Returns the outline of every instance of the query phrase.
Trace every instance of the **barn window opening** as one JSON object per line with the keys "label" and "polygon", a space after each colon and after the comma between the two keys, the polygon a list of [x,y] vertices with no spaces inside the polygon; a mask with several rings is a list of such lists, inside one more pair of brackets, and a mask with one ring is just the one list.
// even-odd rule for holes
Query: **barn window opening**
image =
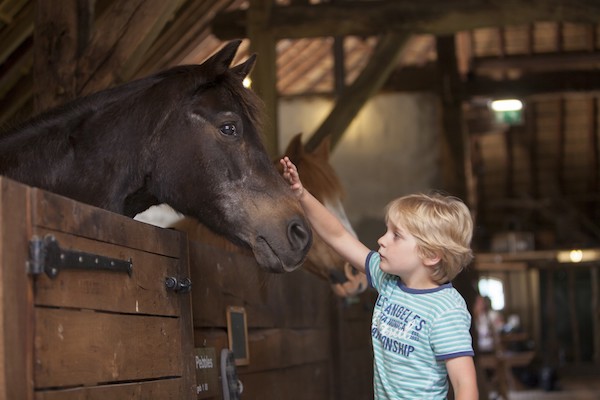
{"label": "barn window opening", "polygon": [[505,303],[504,286],[502,280],[496,278],[490,277],[487,277],[479,279],[478,284],[478,289],[481,296],[488,297],[490,298],[493,310],[499,311],[504,309]]}

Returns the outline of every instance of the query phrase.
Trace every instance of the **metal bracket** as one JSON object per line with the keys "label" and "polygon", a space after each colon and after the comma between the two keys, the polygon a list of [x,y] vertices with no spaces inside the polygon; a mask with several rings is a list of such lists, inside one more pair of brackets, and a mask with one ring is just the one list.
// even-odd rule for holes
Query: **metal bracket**
{"label": "metal bracket", "polygon": [[30,257],[27,265],[29,274],[37,275],[44,273],[51,278],[55,278],[62,269],[95,270],[118,272],[124,272],[131,276],[132,272],[132,260],[124,260],[78,251],[61,249],[58,243],[53,235],[47,235],[42,239],[35,237],[30,241]]}
{"label": "metal bracket", "polygon": [[165,286],[167,290],[172,291],[178,293],[187,293],[191,291],[192,282],[188,277],[179,280],[175,277],[170,276],[165,278]]}

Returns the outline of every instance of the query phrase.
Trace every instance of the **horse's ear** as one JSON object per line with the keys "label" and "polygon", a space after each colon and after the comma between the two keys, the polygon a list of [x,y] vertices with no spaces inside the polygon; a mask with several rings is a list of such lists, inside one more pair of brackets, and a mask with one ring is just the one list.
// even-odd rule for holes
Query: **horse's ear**
{"label": "horse's ear", "polygon": [[216,75],[220,75],[225,73],[229,68],[242,41],[238,39],[229,42],[220,50],[208,59],[206,60],[204,64],[211,65]]}
{"label": "horse's ear", "polygon": [[304,148],[301,139],[303,133],[298,133],[289,143],[285,151],[284,155],[287,155],[295,164],[299,160],[304,152]]}
{"label": "horse's ear", "polygon": [[236,75],[242,80],[249,74],[254,66],[256,59],[256,54],[252,54],[245,62],[234,67],[230,69],[231,72]]}
{"label": "horse's ear", "polygon": [[328,160],[329,158],[330,146],[331,140],[330,136],[326,136],[319,144],[316,149],[312,152],[312,154],[324,160]]}

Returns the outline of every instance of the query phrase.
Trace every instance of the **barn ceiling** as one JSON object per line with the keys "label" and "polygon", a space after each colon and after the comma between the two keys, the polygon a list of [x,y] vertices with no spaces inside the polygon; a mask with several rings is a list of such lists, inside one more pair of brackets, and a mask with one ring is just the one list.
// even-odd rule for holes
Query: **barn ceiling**
{"label": "barn ceiling", "polygon": [[[489,247],[495,234],[509,230],[534,231],[540,246],[555,247],[574,245],[597,246],[600,241],[600,185],[598,91],[600,87],[600,3],[592,0],[541,0],[524,2],[515,0],[436,0],[425,2],[381,0],[291,0],[274,2],[267,0],[175,0],[167,2],[156,0],[66,0],[59,2],[19,0],[0,0],[0,124],[8,124],[31,115],[35,110],[179,64],[201,62],[230,39],[244,38],[239,60],[256,51],[259,55],[256,89],[267,104],[267,112],[276,113],[268,105],[282,97],[321,94],[338,100],[332,114],[306,145],[313,146],[327,134],[337,140],[367,99],[380,91],[406,92],[425,91],[438,93],[446,116],[442,120],[451,152],[449,181],[465,190],[457,190],[475,206]],[[514,126],[494,122],[487,105],[491,98],[518,96],[526,103],[524,122]],[[465,159],[470,166],[466,172],[460,167]],[[64,27],[78,26],[76,35]],[[276,68],[269,68],[269,59],[275,62]]]}

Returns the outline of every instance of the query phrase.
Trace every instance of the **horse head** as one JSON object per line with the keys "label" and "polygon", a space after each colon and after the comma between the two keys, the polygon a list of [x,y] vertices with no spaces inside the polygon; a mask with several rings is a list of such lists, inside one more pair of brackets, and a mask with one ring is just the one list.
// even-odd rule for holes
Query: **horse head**
{"label": "horse head", "polygon": [[242,82],[254,66],[255,55],[235,67],[230,67],[241,41],[232,41],[202,64],[180,66],[79,99],[37,117],[18,129],[0,137],[0,174],[96,206],[133,217],[155,204],[166,203],[183,214],[193,216],[211,229],[232,241],[252,250],[258,264],[274,272],[291,271],[302,264],[311,245],[312,233],[299,203],[269,158],[260,137],[260,101],[252,91],[244,87]]}
{"label": "horse head", "polygon": [[[297,134],[290,142],[284,154],[288,156],[297,166],[304,186],[335,215],[336,215],[349,231],[356,235],[346,215],[343,205],[343,190],[340,180],[329,161],[330,139],[324,139],[312,153],[305,150],[301,140],[301,134]],[[313,233],[313,244],[304,266],[309,271],[329,281],[335,294],[341,297],[353,296],[362,292],[367,288],[366,275],[358,271],[343,259],[317,235]]]}
{"label": "horse head", "polygon": [[[274,272],[291,271],[301,264],[311,245],[312,235],[298,203],[271,162],[260,138],[260,110],[258,97],[241,83],[254,66],[255,55],[235,67],[230,66],[240,42],[232,42],[199,66],[187,67],[176,73],[180,81],[180,100],[172,102],[172,109],[163,122],[165,128],[157,133],[153,144],[156,157],[148,188],[158,199],[182,213],[196,218],[212,230],[243,246],[250,248],[259,264]],[[164,89],[175,90],[176,85]],[[157,87],[159,93],[164,91]]]}

